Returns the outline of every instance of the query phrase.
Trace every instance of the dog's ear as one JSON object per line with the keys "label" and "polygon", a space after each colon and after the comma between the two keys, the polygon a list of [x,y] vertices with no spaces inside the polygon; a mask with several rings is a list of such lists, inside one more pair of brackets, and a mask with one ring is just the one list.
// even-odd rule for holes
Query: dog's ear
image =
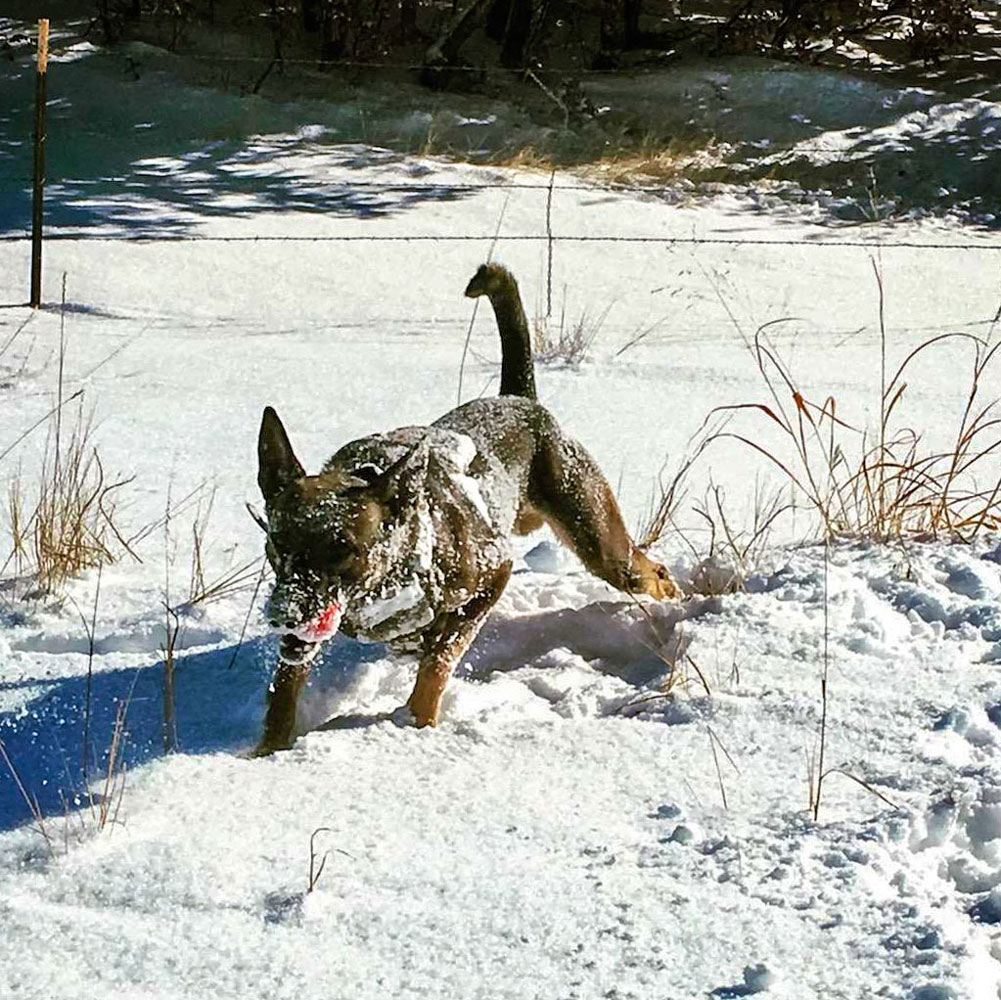
{"label": "dog's ear", "polygon": [[404,502],[415,494],[417,482],[426,475],[430,453],[429,443],[425,440],[418,443],[370,484],[382,501],[391,501],[395,499]]}
{"label": "dog's ear", "polygon": [[270,501],[290,483],[305,476],[304,470],[294,454],[288,437],[283,425],[274,409],[269,406],[264,410],[258,441],[258,454],[259,462],[258,483],[265,500]]}

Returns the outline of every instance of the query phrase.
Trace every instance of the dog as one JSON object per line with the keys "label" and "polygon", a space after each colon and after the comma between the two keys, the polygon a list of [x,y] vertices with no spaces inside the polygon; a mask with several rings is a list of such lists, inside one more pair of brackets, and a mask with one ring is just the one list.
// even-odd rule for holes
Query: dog
{"label": "dog", "polygon": [[267,616],[281,634],[278,661],[269,693],[264,732],[256,752],[264,755],[292,745],[298,697],[321,645],[337,631],[419,653],[416,682],[407,704],[417,726],[436,726],[446,683],[504,589],[512,572],[511,539],[548,524],[590,572],[623,592],[667,600],[681,595],[668,570],[639,549],[629,535],[609,483],[584,447],[561,431],[552,415],[537,402],[529,332],[515,279],[506,268],[492,262],[479,267],[464,293],[490,298],[503,344],[500,396],[470,400],[428,426],[402,428],[352,441],[340,448],[317,475],[307,475],[295,456],[283,424],[272,407],[265,408],[258,438],[258,481],[265,503],[266,554],[276,576]]}

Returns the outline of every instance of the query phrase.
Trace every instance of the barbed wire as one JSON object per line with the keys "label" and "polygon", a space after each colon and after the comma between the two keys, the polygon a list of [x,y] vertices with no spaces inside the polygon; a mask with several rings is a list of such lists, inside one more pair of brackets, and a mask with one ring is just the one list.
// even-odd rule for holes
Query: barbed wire
{"label": "barbed wire", "polygon": [[[488,242],[589,243],[779,247],[805,247],[822,249],[851,248],[872,250],[901,249],[951,251],[1001,251],[1001,244],[969,242],[956,243],[907,240],[859,240],[833,239],[827,240],[712,237],[594,235],[516,234],[509,235],[479,234],[349,234],[304,236],[300,235],[246,235],[115,233],[72,233],[46,232],[45,242],[209,243],[361,243],[452,242]],[[0,235],[0,243],[27,242],[31,238],[29,233]]]}

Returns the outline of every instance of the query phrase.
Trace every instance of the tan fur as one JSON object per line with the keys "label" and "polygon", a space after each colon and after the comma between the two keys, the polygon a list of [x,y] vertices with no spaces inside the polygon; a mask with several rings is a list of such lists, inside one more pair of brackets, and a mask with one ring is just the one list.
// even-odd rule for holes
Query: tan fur
{"label": "tan fur", "polygon": [[499,598],[510,577],[511,564],[506,562],[488,583],[485,590],[461,609],[443,616],[419,663],[415,687],[407,703],[418,727],[438,725],[441,699],[451,673],[476,636],[494,604]]}

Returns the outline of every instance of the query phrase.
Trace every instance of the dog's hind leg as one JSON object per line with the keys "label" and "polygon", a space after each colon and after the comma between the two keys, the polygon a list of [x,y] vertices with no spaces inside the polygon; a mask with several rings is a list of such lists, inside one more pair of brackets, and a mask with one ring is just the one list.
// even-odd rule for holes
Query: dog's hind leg
{"label": "dog's hind leg", "polygon": [[294,636],[286,634],[281,637],[278,663],[269,691],[264,733],[254,753],[257,757],[292,747],[298,698],[321,644],[302,641]]}
{"label": "dog's hind leg", "polygon": [[506,562],[494,575],[487,585],[486,589],[460,608],[443,614],[424,640],[424,650],[420,660],[415,686],[407,704],[418,727],[435,726],[439,720],[441,699],[451,673],[471,644],[494,604],[499,598],[511,575],[511,562]]}
{"label": "dog's hind leg", "polygon": [[683,596],[665,566],[652,560],[636,546],[629,534],[611,488],[595,461],[580,444],[559,434],[548,434],[543,438],[533,463],[529,488],[529,500],[562,541],[572,549],[590,572],[626,593],[645,593],[660,600]]}

